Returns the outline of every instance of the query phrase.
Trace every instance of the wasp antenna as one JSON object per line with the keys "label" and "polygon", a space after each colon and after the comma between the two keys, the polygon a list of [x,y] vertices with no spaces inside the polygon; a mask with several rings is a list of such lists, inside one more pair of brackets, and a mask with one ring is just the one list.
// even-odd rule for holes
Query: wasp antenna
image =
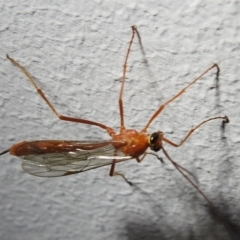
{"label": "wasp antenna", "polygon": [[8,152],[9,152],[10,149],[8,149],[0,153],[0,155],[2,155]]}
{"label": "wasp antenna", "polygon": [[223,121],[225,122],[223,123],[230,123],[230,121],[228,117],[228,116],[225,115],[225,117]]}

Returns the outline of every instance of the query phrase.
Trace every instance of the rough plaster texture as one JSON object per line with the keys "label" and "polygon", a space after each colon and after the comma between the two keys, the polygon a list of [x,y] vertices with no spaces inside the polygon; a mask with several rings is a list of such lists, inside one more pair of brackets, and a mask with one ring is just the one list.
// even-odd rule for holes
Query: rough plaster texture
{"label": "rough plaster texture", "polygon": [[[178,142],[190,128],[206,118],[218,115],[228,115],[231,121],[224,132],[221,128],[221,121],[212,122],[201,128],[180,148],[176,149],[166,144],[165,147],[173,159],[190,170],[197,176],[200,188],[205,192],[222,214],[226,224],[231,224],[233,237],[239,240],[240,218],[240,193],[239,188],[240,178],[239,123],[240,29],[240,6],[238,1],[158,1],[152,2],[130,1],[29,1],[0,1],[0,132],[0,150],[6,149],[17,141],[35,139],[108,139],[108,135],[101,129],[95,127],[59,121],[35,92],[33,88],[24,75],[5,58],[6,53],[18,60],[31,73],[60,113],[95,120],[118,129],[119,124],[118,99],[123,62],[131,35],[130,26],[134,24],[138,26],[146,56],[142,54],[136,38],[130,57],[124,94],[125,119],[127,127],[141,129],[158,106],[172,96],[192,79],[201,73],[214,62],[218,63],[221,69],[219,88],[216,90],[215,70],[211,71],[180,98],[166,108],[151,126],[149,132],[162,130],[169,139]],[[134,160],[118,165],[117,169],[125,174],[136,186],[130,187],[119,177],[112,178],[108,177],[109,167],[99,169],[69,177],[45,179],[31,176],[21,170],[21,160],[6,154],[0,158],[0,240],[65,239],[73,240],[128,239],[230,239],[226,229],[218,218],[210,212],[207,203],[171,165],[165,157],[165,164],[160,163],[153,157],[147,157],[141,164],[137,164]]]}

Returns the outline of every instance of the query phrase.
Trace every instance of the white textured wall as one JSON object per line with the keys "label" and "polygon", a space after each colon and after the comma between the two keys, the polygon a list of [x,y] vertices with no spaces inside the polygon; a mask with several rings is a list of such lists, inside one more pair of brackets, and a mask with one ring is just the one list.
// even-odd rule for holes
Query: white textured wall
{"label": "white textured wall", "polygon": [[[218,92],[215,87],[215,70],[202,79],[165,110],[150,127],[149,131],[162,130],[169,139],[178,142],[191,127],[208,117],[227,114],[231,121],[224,133],[221,129],[221,121],[215,121],[203,127],[179,149],[164,145],[174,160],[191,170],[198,178],[200,187],[220,210],[225,217],[225,222],[234,225],[236,230],[232,235],[237,236],[240,228],[240,193],[239,189],[240,177],[239,125],[240,109],[239,85],[240,67],[240,4],[236,1],[187,1],[179,3],[175,1],[157,1],[150,3],[138,1],[77,1],[6,1],[0,0],[0,151],[8,148],[17,141],[32,139],[108,139],[108,135],[99,128],[78,124],[59,121],[40,98],[24,75],[5,58],[6,52],[20,62],[31,73],[60,113],[102,122],[119,130],[118,96],[123,63],[131,33],[130,25],[138,25],[149,66],[145,64],[136,38],[131,53],[124,94],[125,118],[126,126],[141,129],[155,109],[213,63],[217,62],[221,69],[221,73]],[[134,160],[118,165],[117,170],[122,171],[136,186],[131,188],[119,177],[112,178],[108,177],[109,167],[99,169],[73,176],[47,179],[30,176],[21,169],[21,160],[5,154],[0,159],[0,240],[65,239],[77,240],[174,239],[229,239],[226,229],[210,213],[206,202],[172,166],[165,157],[165,164],[161,164],[153,157],[148,157],[141,164],[137,164]]]}

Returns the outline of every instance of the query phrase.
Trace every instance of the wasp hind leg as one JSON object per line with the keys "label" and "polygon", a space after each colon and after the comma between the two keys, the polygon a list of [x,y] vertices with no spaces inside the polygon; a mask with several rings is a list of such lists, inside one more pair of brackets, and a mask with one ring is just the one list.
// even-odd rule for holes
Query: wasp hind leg
{"label": "wasp hind leg", "polygon": [[110,173],[108,174],[112,177],[113,176],[121,176],[131,187],[133,185],[132,182],[128,181],[126,177],[121,173],[114,170],[115,168],[116,160],[113,160],[113,161],[111,165]]}

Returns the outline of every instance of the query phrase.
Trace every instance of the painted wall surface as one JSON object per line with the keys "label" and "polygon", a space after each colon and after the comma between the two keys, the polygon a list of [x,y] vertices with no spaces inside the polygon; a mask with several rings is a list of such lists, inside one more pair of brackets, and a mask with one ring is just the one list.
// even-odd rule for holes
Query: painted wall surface
{"label": "painted wall surface", "polygon": [[190,129],[209,117],[228,115],[231,122],[222,129],[222,122],[218,120],[210,122],[197,130],[185,144],[177,149],[165,143],[166,150],[173,159],[193,173],[198,178],[198,185],[220,211],[221,218],[211,211],[208,204],[171,164],[161,152],[157,153],[164,159],[164,165],[153,156],[149,156],[140,164],[133,160],[119,164],[116,168],[135,184],[131,187],[119,177],[108,177],[110,166],[67,177],[57,178],[38,178],[25,173],[21,168],[21,160],[8,154],[0,156],[0,240],[43,240],[67,239],[72,240],[130,240],[141,239],[145,240],[170,239],[230,239],[229,230],[237,240],[240,235],[240,157],[240,122],[240,85],[239,81],[240,71],[240,1],[101,1],[80,1],[76,0],[64,1],[6,1],[0,0],[0,152],[19,141],[41,139],[88,140],[110,139],[108,134],[100,128],[81,124],[59,121],[47,106],[24,75],[6,57],[7,53],[24,66],[31,74],[60,114],[83,118],[104,123],[118,131],[120,123],[118,101],[123,65],[131,35],[131,25],[137,25],[145,52],[143,52],[136,37],[130,55],[123,98],[126,127],[141,130],[156,109],[214,63],[218,63],[221,70],[218,85],[215,79],[217,70],[212,70],[164,110],[149,128],[149,133],[160,130],[172,141],[179,142]]}

